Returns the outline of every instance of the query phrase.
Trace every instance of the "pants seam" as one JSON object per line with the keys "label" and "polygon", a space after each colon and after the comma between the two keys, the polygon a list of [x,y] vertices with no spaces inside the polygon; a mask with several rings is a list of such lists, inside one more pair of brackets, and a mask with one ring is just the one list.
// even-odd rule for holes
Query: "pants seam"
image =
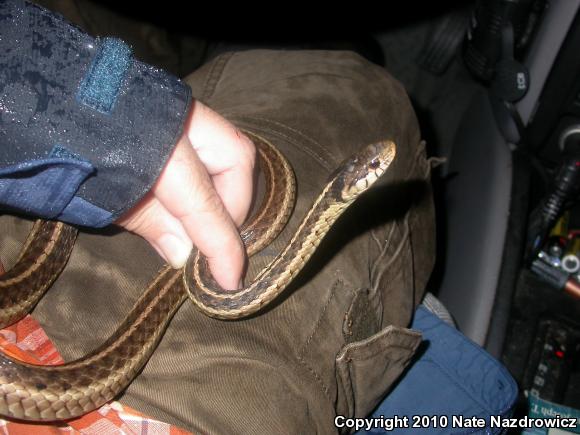
{"label": "pants seam", "polygon": [[307,369],[307,371],[311,373],[317,383],[321,388],[324,395],[329,401],[329,402],[333,402],[330,396],[329,390],[320,376],[303,358],[299,357],[297,359],[302,366]]}
{"label": "pants seam", "polygon": [[224,69],[234,55],[234,52],[230,52],[222,55],[215,59],[205,81],[203,88],[202,94],[200,98],[203,101],[208,101],[212,97],[215,92],[218,83],[223,74]]}
{"label": "pants seam", "polygon": [[323,393],[330,402],[332,402],[328,388],[317,371],[308,364],[304,358],[307,349],[314,336],[319,329],[328,307],[333,299],[337,288],[339,284],[343,283],[342,279],[337,279],[333,285],[332,285],[330,293],[324,305],[316,323],[308,337],[298,353],[297,358],[301,365],[303,365],[312,375],[321,388]]}
{"label": "pants seam", "polygon": [[308,347],[314,336],[319,329],[320,325],[329,305],[334,298],[337,286],[344,283],[341,279],[337,279],[332,286],[330,294],[325,303],[319,316],[317,321],[308,337],[298,353],[298,358],[302,359],[304,356]]}
{"label": "pants seam", "polygon": [[[327,169],[332,170],[328,162],[336,160],[326,147],[306,134],[283,123],[266,118],[253,116],[249,117],[232,115],[225,112],[222,114],[227,117],[230,116],[235,120],[245,123],[252,123],[252,121],[264,122],[283,129],[287,130],[312,144],[326,156],[323,157],[317,153],[313,153],[310,147],[299,147],[302,149],[309,152],[314,157]],[[292,138],[288,135],[279,130],[269,127],[259,126],[259,124],[254,126],[255,127],[278,135],[295,145],[298,146],[298,141]]]}

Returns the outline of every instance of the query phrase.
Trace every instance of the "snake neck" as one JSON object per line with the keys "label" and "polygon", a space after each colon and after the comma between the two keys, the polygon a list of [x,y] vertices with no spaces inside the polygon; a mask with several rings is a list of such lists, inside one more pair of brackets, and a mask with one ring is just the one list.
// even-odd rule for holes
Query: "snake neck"
{"label": "snake neck", "polygon": [[263,271],[259,273],[249,286],[236,291],[228,291],[221,289],[211,275],[206,260],[198,252],[192,271],[185,270],[186,288],[192,298],[205,312],[219,318],[225,319],[242,317],[257,311],[283,291],[290,282],[298,273],[309,259],[331,226],[354,199],[346,202],[341,200],[336,183],[330,182],[318,197],[300,224],[286,247]]}

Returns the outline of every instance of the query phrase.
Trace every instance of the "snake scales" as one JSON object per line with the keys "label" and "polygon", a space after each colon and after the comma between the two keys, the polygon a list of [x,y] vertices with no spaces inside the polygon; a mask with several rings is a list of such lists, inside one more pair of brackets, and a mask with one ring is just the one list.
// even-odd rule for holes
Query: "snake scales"
{"label": "snake scales", "polygon": [[[329,182],[315,201],[286,247],[248,286],[232,292],[219,288],[209,273],[206,260],[197,252],[191,256],[184,270],[175,270],[166,265],[150,284],[112,336],[98,348],[80,359],[57,366],[38,366],[17,361],[0,353],[0,415],[11,418],[36,421],[51,421],[73,418],[94,410],[111,400],[127,387],[152,354],[173,315],[188,296],[206,315],[226,319],[240,318],[252,314],[278,296],[308,260],[323,237],[340,214],[390,166],[395,154],[395,145],[388,140],[367,146],[342,164],[330,177]],[[15,266],[0,277],[0,328],[13,323],[30,311],[64,268],[75,241],[78,230],[66,224],[50,221],[37,221],[26,240]],[[288,219],[294,200],[294,177],[290,165],[275,147],[256,138],[262,171],[265,175],[267,188],[261,209],[240,232],[250,256],[260,250],[276,237]]]}

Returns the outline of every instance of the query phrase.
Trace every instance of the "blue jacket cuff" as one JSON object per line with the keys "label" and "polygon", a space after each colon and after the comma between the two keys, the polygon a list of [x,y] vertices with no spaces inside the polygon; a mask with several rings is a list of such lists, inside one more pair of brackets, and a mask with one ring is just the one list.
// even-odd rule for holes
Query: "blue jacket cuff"
{"label": "blue jacket cuff", "polygon": [[[160,173],[180,135],[191,104],[191,90],[187,85],[172,75],[134,59],[130,47],[115,38],[92,38],[60,17],[34,4],[21,0],[5,0],[0,2],[0,179],[0,207],[47,218],[64,220],[75,224],[99,227],[109,224],[133,207],[150,189]],[[52,155],[56,144],[67,152],[63,155]]]}

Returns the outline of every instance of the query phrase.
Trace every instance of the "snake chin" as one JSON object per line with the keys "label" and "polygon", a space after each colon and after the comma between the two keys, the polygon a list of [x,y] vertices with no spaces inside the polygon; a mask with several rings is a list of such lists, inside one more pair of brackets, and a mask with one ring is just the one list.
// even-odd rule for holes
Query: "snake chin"
{"label": "snake chin", "polygon": [[345,161],[337,171],[341,174],[336,178],[341,188],[341,196],[343,201],[353,201],[360,194],[365,191],[375,183],[388,168],[394,159],[396,150],[395,144],[391,141],[383,141],[368,145],[359,152]]}

